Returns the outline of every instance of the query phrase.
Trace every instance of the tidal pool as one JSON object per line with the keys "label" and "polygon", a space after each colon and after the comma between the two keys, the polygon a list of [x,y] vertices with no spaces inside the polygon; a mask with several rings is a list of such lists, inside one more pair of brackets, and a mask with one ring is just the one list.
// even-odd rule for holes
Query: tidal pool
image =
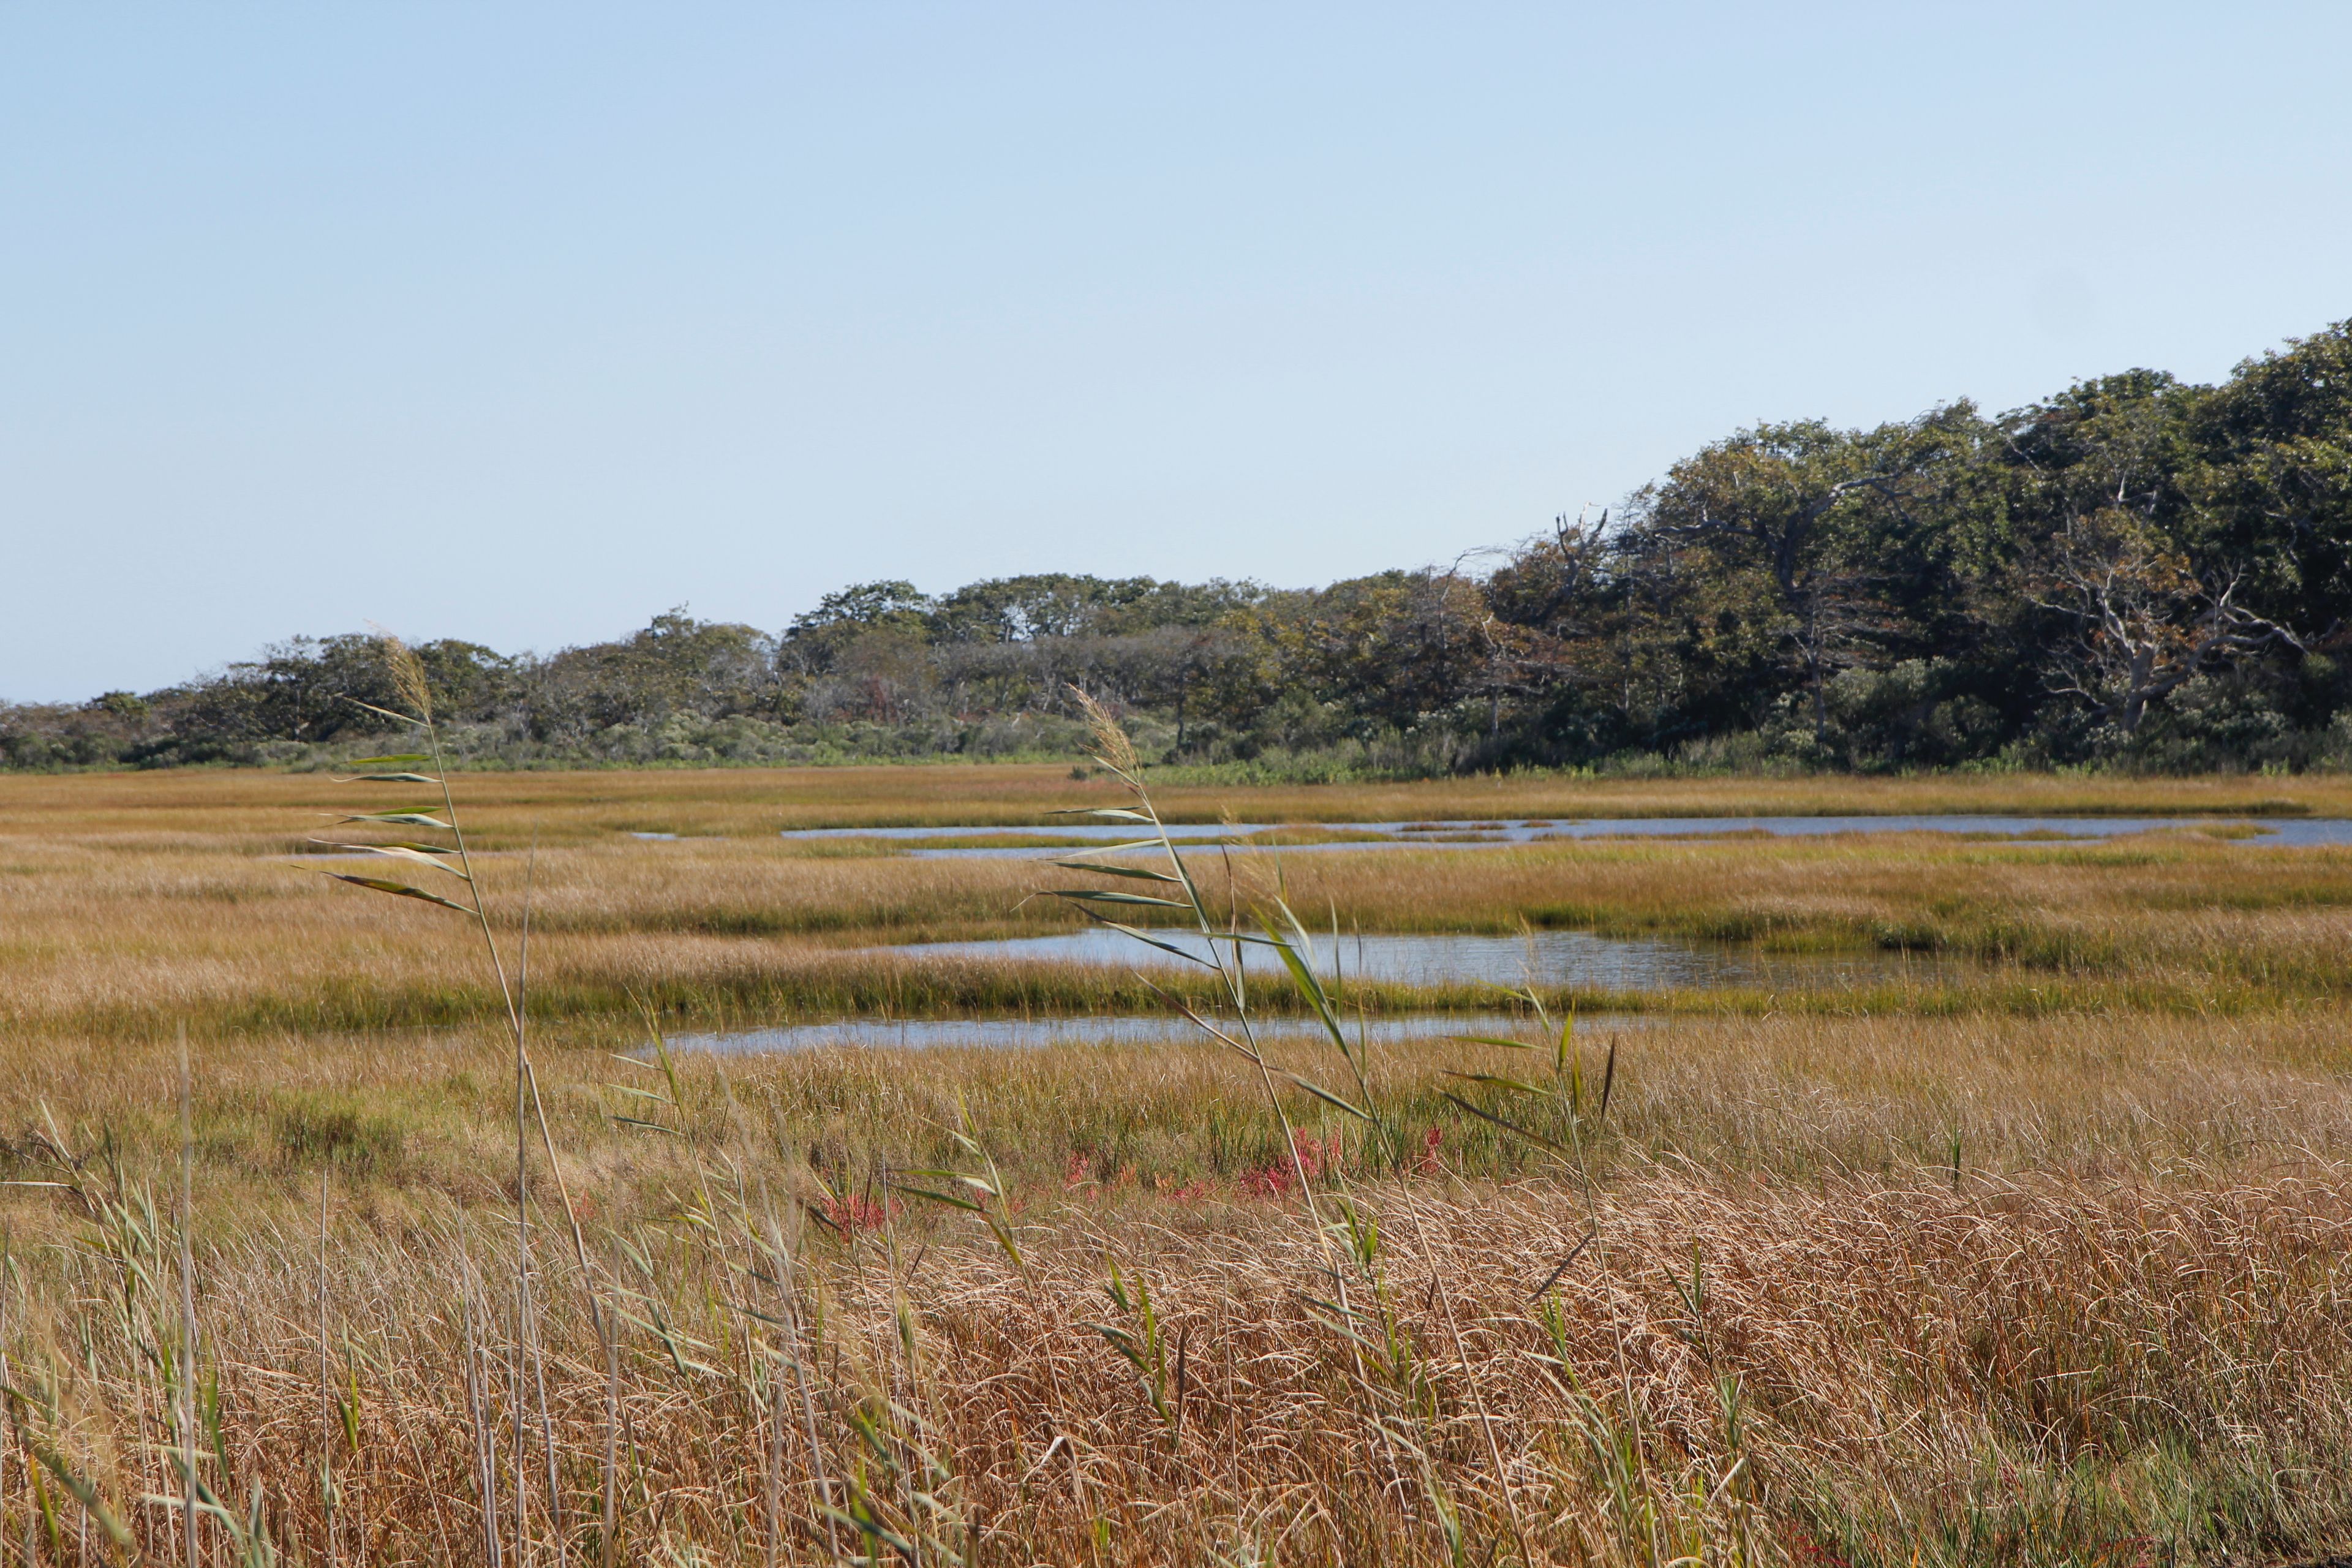
{"label": "tidal pool", "polygon": [[[1562,988],[1624,994],[1727,988],[1787,990],[1937,984],[1979,966],[1969,960],[1895,950],[1783,954],[1746,946],[1550,931],[1518,934],[1398,933],[1316,937],[1313,962],[1324,974],[1405,984]],[[1419,847],[1465,848],[1596,838],[1922,832],[2002,840],[2099,840],[2167,830],[2201,831],[2231,841],[2285,848],[2352,844],[2352,818],[2274,817],[2256,821],[2192,816],[2038,816],[1948,814],[1894,816],[1490,819],[1372,823],[1169,825],[1168,835],[1184,847],[1248,847],[1260,836],[1298,834],[1342,840],[1281,845],[1284,853],[1318,853]],[[775,1051],[835,1047],[1014,1048],[1083,1044],[1147,1045],[1199,1039],[1198,1031],[1169,1016],[1118,1016],[1012,1019],[845,1020],[680,1037],[681,1047],[730,1051]],[[786,839],[875,839],[914,857],[1055,857],[1086,846],[1135,839],[1132,824],[1067,823],[1048,825],[801,829],[784,832]],[[859,950],[880,960],[936,959],[1157,969],[1185,966],[1186,960],[1105,930],[992,941],[916,943]],[[1371,1022],[1372,1038],[1391,1041],[1527,1027],[1525,1020],[1500,1016],[1414,1015]],[[1248,946],[1244,963],[1261,984],[1282,984],[1278,963],[1264,946]],[[1197,954],[1203,950],[1199,936],[1155,929],[1154,937]],[[1310,1032],[1303,1021],[1286,1017],[1266,1023],[1278,1038]]]}
{"label": "tidal pool", "polygon": [[[1794,816],[1424,821],[1406,823],[1171,824],[1166,831],[1181,846],[1244,845],[1270,835],[1335,836],[1343,841],[1286,844],[1285,853],[1327,853],[1402,847],[1462,848],[1607,837],[1806,837],[1842,834],[1922,832],[1997,839],[2104,839],[2168,830],[2200,832],[2248,844],[2291,848],[2352,844],[2352,819],[2318,817],[2232,818],[2159,816],[2038,816],[1948,814],[1936,815],[1814,816]],[[796,829],[782,832],[786,839],[865,838],[886,842],[912,856],[940,858],[1018,857],[1089,842],[1119,842],[1139,837],[1133,825],[1088,824]],[[1037,845],[1001,842],[975,845],[958,840],[1037,839]]]}
{"label": "tidal pool", "polygon": [[[1419,985],[1476,984],[1633,992],[1735,987],[1810,988],[1906,982],[1932,983],[1962,963],[1931,954],[1874,951],[1792,954],[1764,953],[1752,947],[1657,939],[1616,939],[1567,930],[1518,934],[1392,933],[1316,937],[1313,943],[1314,966],[1324,975]],[[1078,963],[1120,968],[1184,967],[1187,961],[1110,931],[1092,930],[1072,933],[975,942],[915,943],[865,950],[878,956]],[[1282,983],[1279,959],[1264,945],[1244,944],[1244,971],[1266,982]],[[1197,956],[1206,952],[1198,934],[1154,929],[1152,936]]]}
{"label": "tidal pool", "polygon": [[[1014,1019],[854,1020],[677,1036],[667,1042],[673,1048],[740,1054],[838,1048],[888,1049],[983,1048],[1032,1049],[1056,1047],[1193,1045],[1206,1038],[1197,1028],[1174,1016],[1110,1016]],[[1390,1045],[1465,1035],[1517,1037],[1535,1043],[1538,1032],[1530,1018],[1496,1014],[1454,1015],[1427,1014],[1373,1019],[1363,1025],[1373,1045]],[[1324,1039],[1309,1022],[1294,1017],[1262,1019],[1258,1037],[1268,1042],[1306,1043]],[[1639,1026],[1643,1020],[1624,1014],[1579,1017],[1578,1035]],[[1358,1026],[1351,1022],[1348,1027],[1352,1041]]]}
{"label": "tidal pool", "polygon": [[[1630,993],[1734,987],[1781,990],[1936,982],[1965,962],[1903,952],[1772,954],[1727,944],[1613,939],[1570,931],[1541,931],[1517,936],[1392,933],[1322,939],[1314,945],[1314,964],[1323,974],[1425,985],[1490,985],[1501,990],[1526,986]],[[678,1037],[672,1044],[688,1049],[752,1052],[824,1048],[1038,1047],[1066,1045],[1154,1045],[1199,1040],[1200,1031],[1172,1015],[915,1020],[853,1019]],[[875,958],[1080,963],[1118,968],[1177,968],[1188,961],[1111,931],[1090,931],[984,942],[918,943],[857,950]],[[1366,1026],[1376,1043],[1525,1029],[1528,1020],[1499,1014],[1423,1014],[1372,1019]],[[1274,955],[1261,945],[1244,946],[1244,970],[1259,986],[1289,984]],[[1315,1036],[1311,1022],[1286,1015],[1261,1019],[1262,1034],[1277,1039]],[[1156,929],[1154,937],[1198,953],[1203,948],[1200,937]],[[1638,1020],[1615,1015],[1585,1017],[1582,1027],[1615,1026]]]}

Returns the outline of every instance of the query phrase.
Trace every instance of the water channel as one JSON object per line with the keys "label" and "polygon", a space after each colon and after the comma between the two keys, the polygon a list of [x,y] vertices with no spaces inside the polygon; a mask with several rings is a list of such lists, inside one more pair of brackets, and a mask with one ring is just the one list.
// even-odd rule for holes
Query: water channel
{"label": "water channel", "polygon": [[[1198,1029],[1175,1016],[1099,1016],[1008,1019],[853,1020],[672,1037],[672,1048],[743,1054],[831,1049],[929,1049],[950,1048],[1038,1049],[1060,1047],[1150,1047],[1202,1044],[1206,1038]],[[1467,1036],[1515,1037],[1536,1043],[1529,1018],[1498,1014],[1425,1014],[1372,1019],[1362,1026],[1375,1046]],[[1308,1043],[1323,1039],[1310,1022],[1295,1017],[1276,1017],[1260,1021],[1259,1038],[1267,1043]],[[1645,1021],[1636,1015],[1601,1015],[1580,1017],[1579,1034],[1640,1026]],[[1357,1023],[1348,1024],[1350,1040],[1356,1038]]]}
{"label": "water channel", "polygon": [[[2252,845],[2285,848],[2352,845],[2352,818],[2318,817],[2048,816],[1929,814],[1893,816],[1785,816],[1448,820],[1403,823],[1170,824],[1166,831],[1181,845],[1243,844],[1265,836],[1299,835],[1322,839],[1284,846],[1286,854],[1407,847],[1463,848],[1615,837],[1813,837],[1843,834],[1923,832],[1999,840],[2100,840],[2162,831],[2199,832]],[[960,858],[1033,855],[1055,843],[1117,842],[1139,837],[1133,824],[1086,824],[793,829],[782,833],[786,839],[873,839],[922,857]]]}
{"label": "water channel", "polygon": [[[1516,935],[1381,933],[1319,940],[1313,947],[1314,966],[1324,974],[1423,985],[1478,985],[1629,993],[1733,987],[1780,990],[1891,984],[1929,985],[1965,963],[1932,955],[1869,951],[1817,954],[1769,954],[1748,947],[1654,939],[1614,939],[1571,931],[1539,931]],[[923,1048],[955,1047],[1020,1048],[1076,1044],[1163,1044],[1200,1038],[1198,1032],[1173,1016],[1082,1016],[1007,1019],[844,1020],[680,1037],[680,1047],[749,1052],[838,1047]],[[919,943],[858,950],[878,959],[1072,963],[1150,971],[1185,966],[1186,960],[1106,930],[997,941]],[[1374,1020],[1370,1025],[1374,1040],[1427,1038],[1520,1026],[1506,1016],[1428,1014]],[[1244,947],[1244,965],[1261,984],[1286,985],[1275,957],[1261,947]],[[1313,1025],[1294,1017],[1275,1017],[1264,1026],[1278,1036],[1311,1033]],[[1198,953],[1203,945],[1199,936],[1159,930],[1153,937]]]}
{"label": "water channel", "polygon": [[[1549,931],[1512,935],[1385,933],[1315,940],[1315,964],[1327,974],[1414,985],[1482,985],[1629,993],[1725,988],[1782,990],[1932,984],[1970,966],[1968,961],[1895,951],[1773,955],[1748,946]],[[1409,847],[1472,848],[1612,837],[1704,837],[1927,832],[1999,841],[2095,841],[2163,831],[2202,832],[2234,843],[2284,848],[2352,845],[2352,819],[2311,817],[2048,816],[1947,814],[1896,816],[1492,819],[1373,823],[1169,825],[1168,835],[1183,847],[1245,846],[1263,836],[1311,835],[1323,841],[1281,845],[1284,854]],[[1034,1047],[1077,1044],[1157,1045],[1198,1039],[1197,1030],[1172,1017],[1117,1016],[1012,1019],[845,1020],[680,1037],[685,1048],[752,1052],[837,1047]],[[1052,825],[798,829],[784,832],[785,839],[872,839],[908,856],[931,858],[1051,857],[1087,846],[1137,838],[1133,824],[1066,823]],[[1151,970],[1184,966],[1185,960],[1106,930],[990,941],[917,943],[862,950],[878,959],[1070,963]],[[1370,1025],[1375,1040],[1426,1038],[1525,1026],[1507,1017],[1433,1014],[1386,1018]],[[1276,983],[1276,961],[1261,948],[1248,956],[1251,970]],[[1153,935],[1197,953],[1201,939],[1161,931]],[[1281,1018],[1268,1026],[1284,1036],[1308,1030],[1303,1021]]]}

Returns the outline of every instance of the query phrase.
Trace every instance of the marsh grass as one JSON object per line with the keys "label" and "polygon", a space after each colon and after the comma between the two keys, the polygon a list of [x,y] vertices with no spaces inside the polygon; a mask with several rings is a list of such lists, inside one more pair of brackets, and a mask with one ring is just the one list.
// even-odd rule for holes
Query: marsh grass
{"label": "marsh grass", "polygon": [[[752,1022],[803,1010],[1138,1010],[1160,1001],[1142,981],[1068,966],[892,963],[850,951],[877,939],[1071,929],[1038,900],[1036,863],[917,861],[755,841],[614,843],[618,828],[757,820],[773,780],[696,805],[689,775],[479,776],[497,850],[475,865],[502,893],[470,937],[445,911],[353,895],[270,859],[287,837],[240,815],[317,804],[317,781],[237,780],[103,781],[82,816],[7,797],[5,1058],[13,1088],[1,1138],[0,1364],[13,1442],[0,1459],[0,1542],[26,1562],[669,1562],[2063,1564],[2275,1560],[2352,1544],[2352,1316],[2342,1286],[2352,1198],[2352,1016],[2338,976],[2352,858],[2184,837],[2091,847],[1882,840],[1615,844],[1290,859],[1190,856],[1208,912],[1316,910],[1345,929],[1514,930],[1517,920],[1811,946],[1937,947],[1994,961],[1950,986],[1660,1000],[1650,1019],[1572,1032],[1557,1067],[1611,1079],[1546,1079],[1561,997],[1529,997],[1523,1039],[1425,1039],[1349,1057],[1349,1011],[1448,1001],[1491,1014],[1495,994],[1303,993],[1255,942],[1245,1006],[1330,1011],[1337,1037],[1263,1037],[1263,1065],[1223,1045],[692,1058],[646,1049],[653,1021]],[[495,986],[465,977],[469,942],[520,941],[529,815],[551,823],[530,877],[531,1005],[501,1028]],[[533,1092],[587,1242],[564,1246],[555,1164],[517,1158],[521,1089]],[[855,809],[952,811],[953,769],[924,769]],[[1409,790],[1368,817],[1536,814]],[[1028,810],[1077,780],[984,780]],[[2243,813],[2259,780],[2177,786]],[[181,1500],[191,1471],[208,1489],[194,1531]],[[192,1023],[183,1100],[172,1017]],[[1177,997],[1244,1001],[1210,975]],[[1306,920],[1255,932],[1305,945]]]}
{"label": "marsh grass", "polygon": [[[845,1549],[904,1539],[933,1559],[1149,1562],[1257,1552],[1264,1560],[1430,1562],[1512,1554],[1515,1510],[1539,1561],[2081,1562],[2133,1555],[2140,1536],[2194,1553],[2317,1551],[2343,1539],[2352,1321],[2340,1300],[2352,1122],[2339,1014],[2259,1027],[2082,1018],[2044,1026],[1685,1019],[1629,1034],[1588,1208],[1519,1143],[1444,1109],[1450,1069],[1523,1069],[1510,1052],[1426,1047],[1391,1056],[1386,1103],[1442,1131],[1432,1159],[1385,1171],[1341,1118],[1300,1094],[1293,1110],[1322,1187],[1383,1237],[1349,1319],[1313,1304],[1329,1258],[1283,1184],[1281,1134],[1241,1062],[1214,1048],[824,1058],[679,1065],[665,1134],[621,1128],[593,1061],[550,1062],[550,1110],[618,1294],[620,1555],[763,1560],[772,1484],[780,1560],[824,1558],[828,1481]],[[311,1478],[331,1458],[346,1555],[450,1562],[482,1550],[477,1439],[539,1405],[492,1347],[520,1331],[480,1285],[514,1266],[508,1234],[468,1216],[506,1204],[510,1109],[490,1042],[442,1041],[436,1064],[370,1038],[196,1053],[196,1312],[219,1384],[224,1472],[265,1493],[272,1540],[317,1559],[329,1524]],[[168,1217],[122,1243],[112,1212],[147,1213],[177,1142],[163,1047],[47,1087],[85,1086],[49,1118],[71,1167],[16,1142],[17,1170],[75,1184],[17,1205],[10,1346],[24,1425],[142,1531],[163,1523],[130,1507],[166,1405],[132,1338],[171,1309],[131,1265],[174,1244]],[[542,1257],[548,1410],[570,1552],[593,1559],[611,1369],[561,1253]],[[996,1165],[1020,1263],[967,1217],[897,1196],[892,1173],[972,1163],[953,1127],[972,1126]],[[287,1140],[282,1108],[344,1079],[405,1127],[397,1165],[353,1158],[349,1142]],[[319,1422],[311,1205],[321,1168],[337,1194],[329,1334],[336,1418]],[[1159,1385],[1096,1329],[1139,1322],[1105,1294],[1108,1256],[1153,1312]],[[1595,1218],[1610,1238],[1534,1297]],[[551,1561],[554,1515],[535,1510],[523,1532]],[[0,1506],[27,1504],[26,1471],[9,1469]],[[68,1550],[74,1508],[53,1492]]]}
{"label": "marsh grass", "polygon": [[[1486,849],[1298,855],[1283,867],[1294,903],[1349,931],[1513,931],[1529,926],[1753,945],[1767,952],[1919,952],[1979,965],[1843,994],[1547,997],[1585,1007],[2047,1012],[2114,1006],[2240,1009],[2346,996],[2352,932],[2352,850],[2275,848],[2181,836],[2093,844],[1977,843],[1927,834],[1760,841],[1619,841]],[[682,1029],[818,1015],[1129,1011],[1149,998],[1117,969],[850,955],[877,944],[1028,935],[1077,929],[1080,916],[1032,895],[1043,870],[1035,859],[919,860],[893,855],[820,855],[772,839],[649,842],[610,837],[566,845],[551,830],[533,869],[534,1016],[583,1020],[635,1014],[632,994],[652,1000]],[[313,871],[356,865],[270,853],[299,839],[59,825],[0,839],[0,877],[10,911],[0,942],[11,984],[0,999],[0,1036],[132,1035],[186,1024],[198,1034],[289,1027],[328,1029],[457,1024],[492,998],[467,954],[471,938],[436,911],[377,899],[359,907]],[[1486,1001],[1364,987],[1365,1005],[1384,1010]],[[528,850],[478,856],[485,878],[519,894]],[[520,898],[490,905],[492,928],[511,943],[520,939]],[[1202,884],[1213,900],[1223,899],[1224,857],[1201,857]]]}

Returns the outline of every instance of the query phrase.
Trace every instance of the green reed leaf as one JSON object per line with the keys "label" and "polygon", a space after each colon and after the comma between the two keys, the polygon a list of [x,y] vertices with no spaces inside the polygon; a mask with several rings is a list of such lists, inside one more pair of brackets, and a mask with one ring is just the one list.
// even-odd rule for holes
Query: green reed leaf
{"label": "green reed leaf", "polygon": [[1107,890],[1083,889],[1048,889],[1052,896],[1067,900],[1135,906],[1159,907],[1188,910],[1192,907],[1188,902]]}
{"label": "green reed leaf", "polygon": [[893,1181],[888,1184],[891,1191],[930,1201],[969,1212],[979,1213],[982,1211],[982,1205],[977,1202],[956,1195]]}
{"label": "green reed leaf", "polygon": [[1204,968],[1214,970],[1218,967],[1213,961],[1152,936],[1142,930],[1111,920],[1080,905],[1078,911],[1101,926],[1118,932],[1140,943],[1160,950]]}
{"label": "green reed leaf", "polygon": [[468,881],[472,880],[462,868],[435,857],[455,854],[434,847],[407,844],[375,845],[337,842],[313,838],[308,841],[349,853],[379,855],[399,858],[443,871]]}
{"label": "green reed leaf", "polygon": [[131,1532],[108,1507],[93,1483],[77,1475],[60,1456],[44,1445],[28,1437],[27,1442],[44,1467],[50,1470],[118,1548],[129,1549],[134,1543]]}
{"label": "green reed leaf", "polygon": [[409,898],[451,910],[469,917],[477,912],[467,906],[418,888],[384,879],[332,872],[322,873],[353,885],[395,896]]}
{"label": "green reed leaf", "polygon": [[1504,1089],[1510,1092],[1547,1098],[1551,1092],[1517,1079],[1498,1075],[1448,1070],[1444,1076]]}
{"label": "green reed leaf", "polygon": [[1181,878],[1146,868],[1096,864],[1076,860],[1057,860],[1051,863],[1060,868],[1086,873],[1133,879],[1182,886]]}
{"label": "green reed leaf", "polygon": [[1297,1074],[1281,1071],[1280,1075],[1316,1098],[1369,1124],[1375,1121],[1370,1113]]}
{"label": "green reed leaf", "polygon": [[1573,1152],[1549,1138],[1517,1124],[1480,1107],[1448,1090],[1440,1090],[1441,1096],[1460,1109],[1477,1118],[1557,1153],[1573,1158]]}
{"label": "green reed leaf", "polygon": [[1163,846],[1159,838],[1125,841],[1069,850],[1067,852],[1073,859],[1084,860],[1097,857],[1162,849]]}

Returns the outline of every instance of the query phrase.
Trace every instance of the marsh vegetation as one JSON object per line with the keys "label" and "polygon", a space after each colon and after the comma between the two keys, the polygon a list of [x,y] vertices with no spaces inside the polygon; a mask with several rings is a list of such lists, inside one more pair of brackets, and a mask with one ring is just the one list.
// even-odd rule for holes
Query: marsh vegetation
{"label": "marsh vegetation", "polygon": [[[1229,1562],[1913,1563],[2287,1561],[2352,1542],[2352,1320],[2340,1279],[2352,1207],[2352,1011],[2340,959],[2352,922],[2352,854],[2178,831],[2096,843],[1978,842],[1932,835],[1601,841],[1186,859],[1218,929],[1493,934],[1538,930],[1735,942],[1755,952],[1948,955],[1931,980],[1614,994],[1344,981],[1319,1004],[1263,942],[1244,946],[1258,1062],[1209,1037],[1143,1046],[1084,1038],[1089,1014],[1198,1011],[1232,1033],[1234,993],[1218,973],[877,955],[877,948],[1087,930],[1058,886],[1189,899],[1163,881],[1090,878],[1039,859],[914,860],[876,842],[782,839],[782,827],[1035,823],[1050,807],[1130,808],[1117,778],[1055,768],[468,775],[454,787],[488,921],[331,882],[382,865],[306,857],[326,812],[413,809],[417,788],[255,773],[0,780],[8,1108],[0,1332],[16,1444],[0,1468],[0,1531],[28,1561],[178,1561],[237,1562]],[[2234,819],[2346,809],[2327,779],[2021,778],[1449,782],[1340,790],[1155,789],[1168,816],[1305,822],[1818,810],[2113,810]],[[653,1046],[697,1031],[880,1015],[1064,1018],[1072,1037],[1026,1050],[842,1048],[724,1058]],[[516,975],[529,909],[527,1067],[480,954],[486,929]],[[1150,935],[1186,909],[1094,905]],[[1452,1013],[1419,1034],[1354,1026]],[[184,1133],[174,1029],[188,1030]]]}

